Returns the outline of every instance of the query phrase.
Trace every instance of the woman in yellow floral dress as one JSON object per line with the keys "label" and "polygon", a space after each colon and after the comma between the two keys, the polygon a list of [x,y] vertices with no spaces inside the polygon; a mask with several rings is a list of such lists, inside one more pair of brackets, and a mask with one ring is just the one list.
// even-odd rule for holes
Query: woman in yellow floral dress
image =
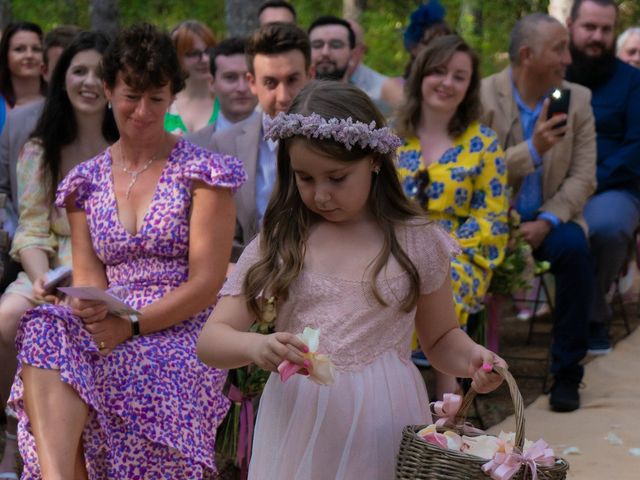
{"label": "woman in yellow floral dress", "polygon": [[[480,111],[478,58],[471,48],[457,35],[448,35],[434,40],[416,59],[405,87],[407,101],[399,111],[397,122],[398,131],[405,138],[405,144],[399,149],[398,170],[406,194],[420,203],[434,221],[438,221],[460,244],[463,252],[452,261],[452,277],[455,305],[460,324],[465,327],[469,315],[482,309],[484,297],[490,284],[492,271],[503,260],[508,237],[507,213],[508,209],[506,166],[502,149],[495,132],[478,122]],[[458,389],[455,379],[437,371],[436,380],[436,393],[438,397]]]}

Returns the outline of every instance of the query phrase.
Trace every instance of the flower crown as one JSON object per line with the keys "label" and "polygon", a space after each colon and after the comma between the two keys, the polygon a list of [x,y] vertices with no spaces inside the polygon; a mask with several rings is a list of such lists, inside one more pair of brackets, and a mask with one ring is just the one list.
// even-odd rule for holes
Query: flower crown
{"label": "flower crown", "polygon": [[353,121],[351,117],[344,119],[332,118],[328,120],[316,113],[308,115],[296,114],[287,114],[280,112],[275,118],[271,119],[265,116],[265,137],[275,140],[289,138],[293,136],[300,135],[310,138],[323,139],[331,139],[342,144],[350,151],[355,144],[363,149],[367,148],[382,154],[392,154],[402,143],[398,136],[392,133],[388,127],[376,128],[376,122],[372,121],[369,125],[358,121]]}

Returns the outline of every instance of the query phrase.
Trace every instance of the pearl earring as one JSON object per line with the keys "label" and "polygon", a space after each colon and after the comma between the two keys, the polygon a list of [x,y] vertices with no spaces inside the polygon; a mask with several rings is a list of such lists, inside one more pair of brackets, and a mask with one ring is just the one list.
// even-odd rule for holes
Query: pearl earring
{"label": "pearl earring", "polygon": [[107,106],[110,111],[112,109],[112,105],[111,102],[108,102]]}

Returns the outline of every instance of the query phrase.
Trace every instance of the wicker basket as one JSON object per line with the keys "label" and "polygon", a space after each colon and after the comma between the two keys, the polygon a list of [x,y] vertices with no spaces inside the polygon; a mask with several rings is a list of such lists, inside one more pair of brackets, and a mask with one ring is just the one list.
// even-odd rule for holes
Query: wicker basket
{"label": "wicker basket", "polygon": [[[425,426],[405,426],[397,461],[396,478],[400,480],[450,480],[457,479],[486,480],[490,477],[481,470],[481,466],[489,460],[472,455],[444,449],[428,443],[416,434]],[[521,451],[524,444],[524,404],[516,383],[509,371],[499,367],[494,368],[507,382],[515,409],[516,429],[515,445]],[[538,478],[546,480],[564,480],[569,467],[567,462],[561,458],[557,458],[554,466],[549,467],[537,466]],[[458,425],[462,425],[468,409],[476,394],[472,388],[464,398],[456,420]],[[525,480],[531,478],[531,473],[528,469],[522,468],[511,478],[515,480]],[[461,428],[439,429],[438,431],[453,430],[460,434],[463,433]],[[473,434],[464,432],[467,436]]]}

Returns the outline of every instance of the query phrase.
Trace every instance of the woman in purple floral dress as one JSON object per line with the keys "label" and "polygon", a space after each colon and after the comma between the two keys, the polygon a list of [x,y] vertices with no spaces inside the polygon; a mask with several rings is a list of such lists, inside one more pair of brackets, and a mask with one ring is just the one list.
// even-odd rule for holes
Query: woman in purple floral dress
{"label": "woman in purple floral dress", "polygon": [[19,442],[25,465],[23,479],[203,479],[215,475],[214,448],[216,430],[230,404],[221,392],[227,372],[207,367],[196,358],[195,342],[223,281],[231,249],[235,214],[231,193],[247,179],[239,160],[208,152],[163,131],[163,115],[184,83],[169,36],[146,24],[123,30],[102,58],[105,87],[120,133],[120,140],[103,153],[75,167],[58,187],[57,204],[66,207],[71,227],[74,285],[125,291],[123,299],[141,314],[121,317],[108,313],[103,303],[73,299],[69,306],[47,305],[30,310],[22,318],[17,337],[19,367],[9,403],[19,416]]}

